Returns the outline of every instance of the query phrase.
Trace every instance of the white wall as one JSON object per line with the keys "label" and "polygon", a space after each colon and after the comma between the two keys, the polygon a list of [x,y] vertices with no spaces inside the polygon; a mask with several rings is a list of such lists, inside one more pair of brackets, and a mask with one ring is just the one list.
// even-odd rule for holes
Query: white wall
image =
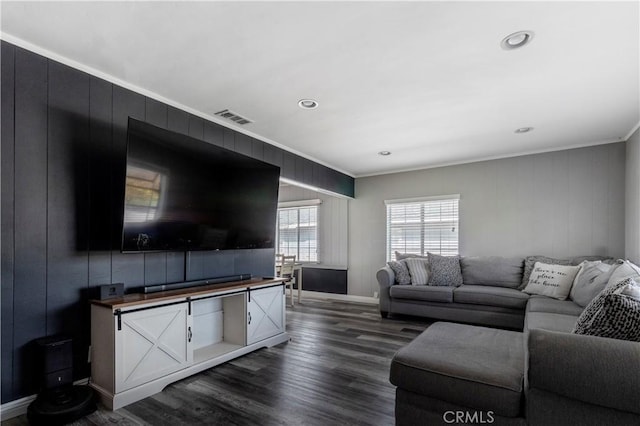
{"label": "white wall", "polygon": [[633,133],[626,143],[626,233],[625,257],[637,264],[640,264],[640,128]]}
{"label": "white wall", "polygon": [[348,292],[353,295],[371,296],[378,288],[374,272],[385,263],[385,199],[393,199],[452,194],[460,194],[460,255],[483,255],[522,256],[538,254],[561,257],[594,254],[622,257],[625,251],[625,142],[613,144],[424,170],[362,178],[355,180],[355,200],[350,200],[349,215],[349,253]]}
{"label": "white wall", "polygon": [[320,264],[337,268],[346,268],[348,264],[348,222],[349,200],[291,185],[280,186],[279,202],[318,199],[322,200],[318,213],[319,226],[318,245],[318,259]]}

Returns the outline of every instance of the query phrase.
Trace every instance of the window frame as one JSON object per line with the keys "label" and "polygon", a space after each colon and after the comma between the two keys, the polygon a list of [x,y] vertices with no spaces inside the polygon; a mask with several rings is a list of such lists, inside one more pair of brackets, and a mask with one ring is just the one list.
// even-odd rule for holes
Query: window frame
{"label": "window frame", "polygon": [[[305,200],[289,202],[282,202],[278,203],[276,222],[276,253],[284,253],[280,247],[280,212],[287,210],[297,210],[297,219],[296,234],[297,238],[296,251],[295,253],[286,252],[289,254],[296,254],[296,262],[305,263],[319,263],[320,245],[319,239],[320,235],[319,228],[320,230],[320,208],[321,200],[317,199],[312,200]],[[314,229],[315,233],[315,256],[310,256],[310,260],[303,260],[300,256],[301,247],[300,242],[300,210],[311,208],[315,209],[315,225]]]}
{"label": "window frame", "polygon": [[[448,255],[459,255],[460,245],[460,241],[459,228],[460,230],[459,194],[452,194],[448,195],[432,196],[425,197],[389,200],[384,201],[386,208],[386,252],[387,262],[395,259],[395,251],[407,252],[424,256],[427,255],[427,251],[437,254]],[[414,226],[419,228],[420,232],[419,253],[414,250],[407,251],[406,247],[403,249],[393,245],[392,230],[402,229],[402,224],[393,227],[391,214],[394,207],[400,205],[407,206],[412,204],[419,204],[419,220]],[[426,231],[430,229],[426,226],[430,222],[435,225],[430,227],[431,230],[436,230],[445,224],[453,226],[452,232],[456,232],[455,246],[443,251],[443,241],[442,236],[437,240],[440,247],[439,249],[433,249],[431,244],[427,244]],[[429,221],[425,220],[425,210],[428,206],[432,208],[439,205],[451,208],[452,219],[444,219],[442,210],[439,215],[439,220],[434,221]]]}

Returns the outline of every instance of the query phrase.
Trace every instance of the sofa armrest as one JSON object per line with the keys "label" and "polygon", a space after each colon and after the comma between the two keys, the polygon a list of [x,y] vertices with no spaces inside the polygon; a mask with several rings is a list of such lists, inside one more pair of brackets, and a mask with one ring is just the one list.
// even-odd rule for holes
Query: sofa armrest
{"label": "sofa armrest", "polygon": [[637,400],[640,389],[640,343],[614,339],[536,329],[531,329],[528,340],[529,362],[528,377],[529,387],[546,391],[584,402],[640,414],[640,405]]}
{"label": "sofa armrest", "polygon": [[380,288],[379,295],[379,305],[380,309],[384,317],[390,310],[390,295],[389,291],[391,286],[395,283],[395,275],[392,269],[388,266],[384,266],[376,272],[376,277]]}

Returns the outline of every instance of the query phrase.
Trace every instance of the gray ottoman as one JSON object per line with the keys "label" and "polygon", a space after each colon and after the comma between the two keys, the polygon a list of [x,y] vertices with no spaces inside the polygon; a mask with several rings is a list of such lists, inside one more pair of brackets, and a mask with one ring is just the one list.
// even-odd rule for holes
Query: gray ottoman
{"label": "gray ottoman", "polygon": [[414,340],[396,353],[391,363],[390,382],[397,386],[395,412],[397,425],[470,423],[513,424],[524,425],[523,394],[524,355],[523,334],[518,332],[437,321]]}

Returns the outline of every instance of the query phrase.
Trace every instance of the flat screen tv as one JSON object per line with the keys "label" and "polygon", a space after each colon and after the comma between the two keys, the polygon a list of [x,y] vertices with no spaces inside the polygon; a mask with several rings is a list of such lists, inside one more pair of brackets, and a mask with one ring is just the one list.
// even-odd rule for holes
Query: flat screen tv
{"label": "flat screen tv", "polygon": [[265,162],[177,133],[173,132],[130,118],[128,124],[125,193],[122,241],[122,252],[186,251],[273,248],[274,244],[280,168]]}

